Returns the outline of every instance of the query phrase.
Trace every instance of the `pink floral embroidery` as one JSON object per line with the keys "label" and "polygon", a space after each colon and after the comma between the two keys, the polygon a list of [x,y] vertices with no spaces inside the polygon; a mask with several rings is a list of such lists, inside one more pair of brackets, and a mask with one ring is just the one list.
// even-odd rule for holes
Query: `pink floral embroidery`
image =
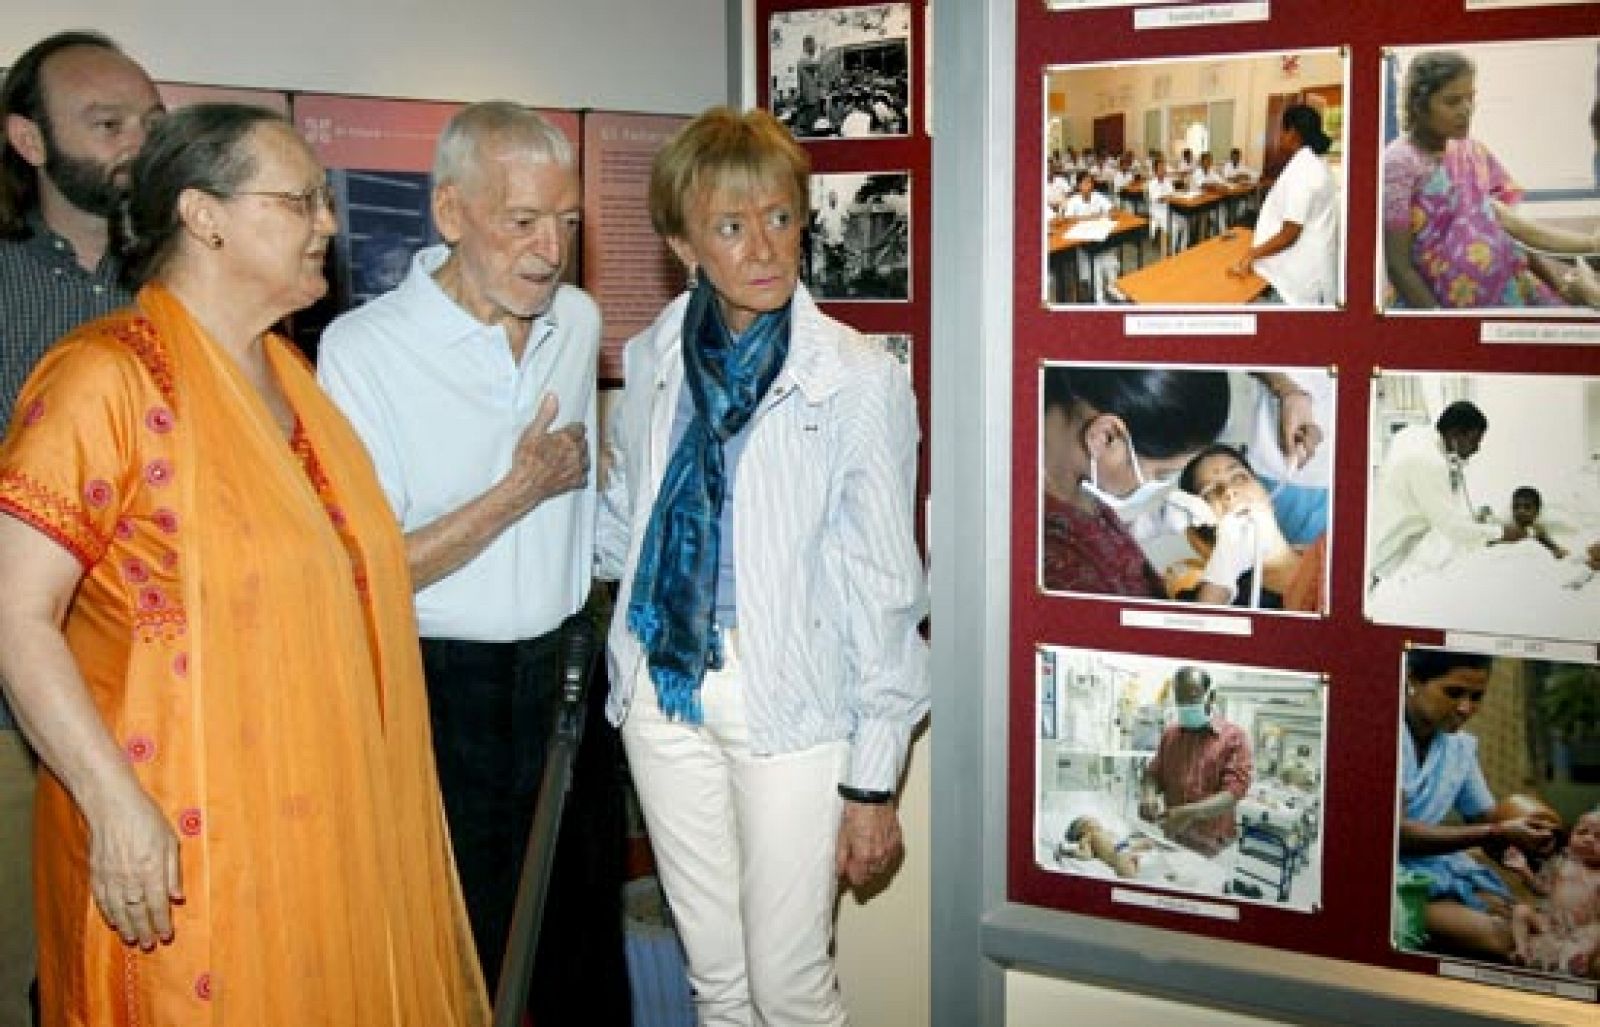
{"label": "pink floral embroidery", "polygon": [[155,434],[166,434],[172,430],[175,420],[171,411],[160,406],[150,408],[145,417],[145,423],[147,428]]}
{"label": "pink floral embroidery", "polygon": [[203,824],[202,812],[196,808],[188,808],[181,811],[178,818],[180,833],[187,837],[197,837],[201,832]]}
{"label": "pink floral embroidery", "polygon": [[197,998],[202,1001],[210,1001],[213,993],[212,975],[208,972],[203,972],[195,979],[194,991]]}
{"label": "pink floral embroidery", "polygon": [[84,498],[92,508],[103,508],[111,502],[115,493],[111,485],[103,479],[96,479],[87,483],[84,490]]}
{"label": "pink floral embroidery", "polygon": [[32,425],[37,423],[44,418],[46,410],[45,400],[41,399],[36,399],[31,403],[26,412],[23,419],[23,425]]}
{"label": "pink floral embroidery", "polygon": [[134,537],[135,531],[132,521],[126,518],[119,518],[114,527],[114,534],[119,540],[128,541]]}
{"label": "pink floral embroidery", "polygon": [[150,578],[150,569],[144,561],[136,557],[129,557],[122,563],[122,572],[125,579],[131,583],[138,584],[146,584]]}
{"label": "pink floral embroidery", "polygon": [[163,568],[169,571],[173,571],[178,567],[179,561],[179,555],[175,550],[170,550],[163,553],[160,557],[160,563]]}
{"label": "pink floral embroidery", "polygon": [[169,483],[173,473],[170,461],[163,458],[158,458],[147,464],[144,471],[144,476],[147,483],[154,487],[162,487]]}
{"label": "pink floral embroidery", "polygon": [[135,735],[128,738],[125,744],[125,752],[129,760],[134,763],[147,763],[154,759],[156,752],[156,746],[154,740],[146,735]]}
{"label": "pink floral embroidery", "polygon": [[189,656],[187,652],[180,652],[173,658],[172,667],[174,673],[177,677],[184,678],[188,676],[189,668]]}
{"label": "pink floral embroidery", "polygon": [[139,589],[138,602],[142,610],[150,611],[163,610],[167,604],[167,597],[161,589],[152,586]]}
{"label": "pink floral embroidery", "polygon": [[150,517],[160,530],[168,534],[176,534],[179,526],[179,518],[175,512],[166,508],[157,508]]}

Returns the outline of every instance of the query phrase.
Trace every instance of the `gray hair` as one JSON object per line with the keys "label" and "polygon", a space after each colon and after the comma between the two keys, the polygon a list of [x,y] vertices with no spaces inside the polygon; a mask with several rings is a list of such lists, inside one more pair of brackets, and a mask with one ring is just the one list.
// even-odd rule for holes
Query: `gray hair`
{"label": "gray hair", "polygon": [[434,185],[468,180],[480,170],[482,158],[492,149],[518,154],[532,163],[552,163],[568,169],[575,167],[576,153],[564,133],[531,108],[509,101],[486,101],[468,105],[454,115],[445,128],[438,142],[433,171]]}
{"label": "gray hair", "polygon": [[1456,51],[1425,51],[1414,56],[1406,69],[1402,94],[1403,102],[1400,106],[1401,128],[1408,132],[1426,117],[1427,106],[1433,95],[1450,82],[1465,74],[1475,74],[1475,63],[1463,53]]}

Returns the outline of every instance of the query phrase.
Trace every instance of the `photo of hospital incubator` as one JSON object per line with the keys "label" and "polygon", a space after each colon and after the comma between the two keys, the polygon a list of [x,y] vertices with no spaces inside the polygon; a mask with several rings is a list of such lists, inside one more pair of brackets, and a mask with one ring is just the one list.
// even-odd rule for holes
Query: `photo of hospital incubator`
{"label": "photo of hospital incubator", "polygon": [[[1309,911],[1320,906],[1325,706],[1325,681],[1317,674],[1208,663],[1201,667],[1178,660],[1049,646],[1041,648],[1038,659],[1040,715],[1036,780],[1035,857],[1039,867],[1051,872]],[[1201,844],[1179,825],[1189,822],[1176,799],[1155,817],[1146,816],[1150,794],[1163,776],[1194,782],[1215,762],[1215,752],[1186,769],[1187,753],[1231,745],[1232,776],[1217,789],[1229,791],[1231,809],[1206,819],[1214,844]],[[1211,683],[1207,718],[1181,713],[1174,679],[1201,673]]]}

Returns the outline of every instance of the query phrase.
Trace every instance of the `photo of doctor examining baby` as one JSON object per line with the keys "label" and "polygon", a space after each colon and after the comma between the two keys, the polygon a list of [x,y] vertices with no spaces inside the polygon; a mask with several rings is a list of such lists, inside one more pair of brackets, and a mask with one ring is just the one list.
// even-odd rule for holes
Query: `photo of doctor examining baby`
{"label": "photo of doctor examining baby", "polygon": [[1035,828],[1036,860],[1044,870],[1307,911],[1317,909],[1321,897],[1325,681],[1317,674],[1050,646],[1038,649],[1038,751]]}
{"label": "photo of doctor examining baby", "polygon": [[1045,103],[1042,231],[1044,238],[1046,304],[1134,304],[1159,307],[1282,305],[1325,309],[1338,303],[1342,294],[1344,109],[1347,89],[1347,62],[1340,50],[1238,54],[1046,68]]}
{"label": "photo of doctor examining baby", "polygon": [[1594,316],[1600,312],[1600,61],[1600,36],[1524,42],[1393,48],[1385,54],[1380,191],[1379,305],[1389,313],[1522,313],[1538,316]]}
{"label": "photo of doctor examining baby", "polygon": [[1296,367],[1255,368],[1049,363],[1040,371],[1040,586],[1045,592],[1202,605],[1317,616],[1326,610],[1334,433],[1335,379],[1327,369]]}
{"label": "photo of doctor examining baby", "polygon": [[1400,950],[1523,968],[1591,983],[1600,979],[1600,666],[1491,656],[1466,651],[1417,646],[1402,657],[1397,846],[1393,939]]}
{"label": "photo of doctor examining baby", "polygon": [[1600,627],[1600,379],[1579,376],[1385,372],[1373,378],[1367,532],[1367,616],[1378,623],[1593,642]]}

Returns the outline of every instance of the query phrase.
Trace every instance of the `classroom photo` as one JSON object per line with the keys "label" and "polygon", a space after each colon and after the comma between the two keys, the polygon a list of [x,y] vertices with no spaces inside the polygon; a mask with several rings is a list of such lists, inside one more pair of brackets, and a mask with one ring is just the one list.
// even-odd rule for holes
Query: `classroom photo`
{"label": "classroom photo", "polygon": [[1092,305],[1331,308],[1343,301],[1345,170],[1344,112],[1348,94],[1348,59],[1340,49],[1225,55],[1052,67],[1045,69],[1043,200],[1044,302],[1053,308]]}

